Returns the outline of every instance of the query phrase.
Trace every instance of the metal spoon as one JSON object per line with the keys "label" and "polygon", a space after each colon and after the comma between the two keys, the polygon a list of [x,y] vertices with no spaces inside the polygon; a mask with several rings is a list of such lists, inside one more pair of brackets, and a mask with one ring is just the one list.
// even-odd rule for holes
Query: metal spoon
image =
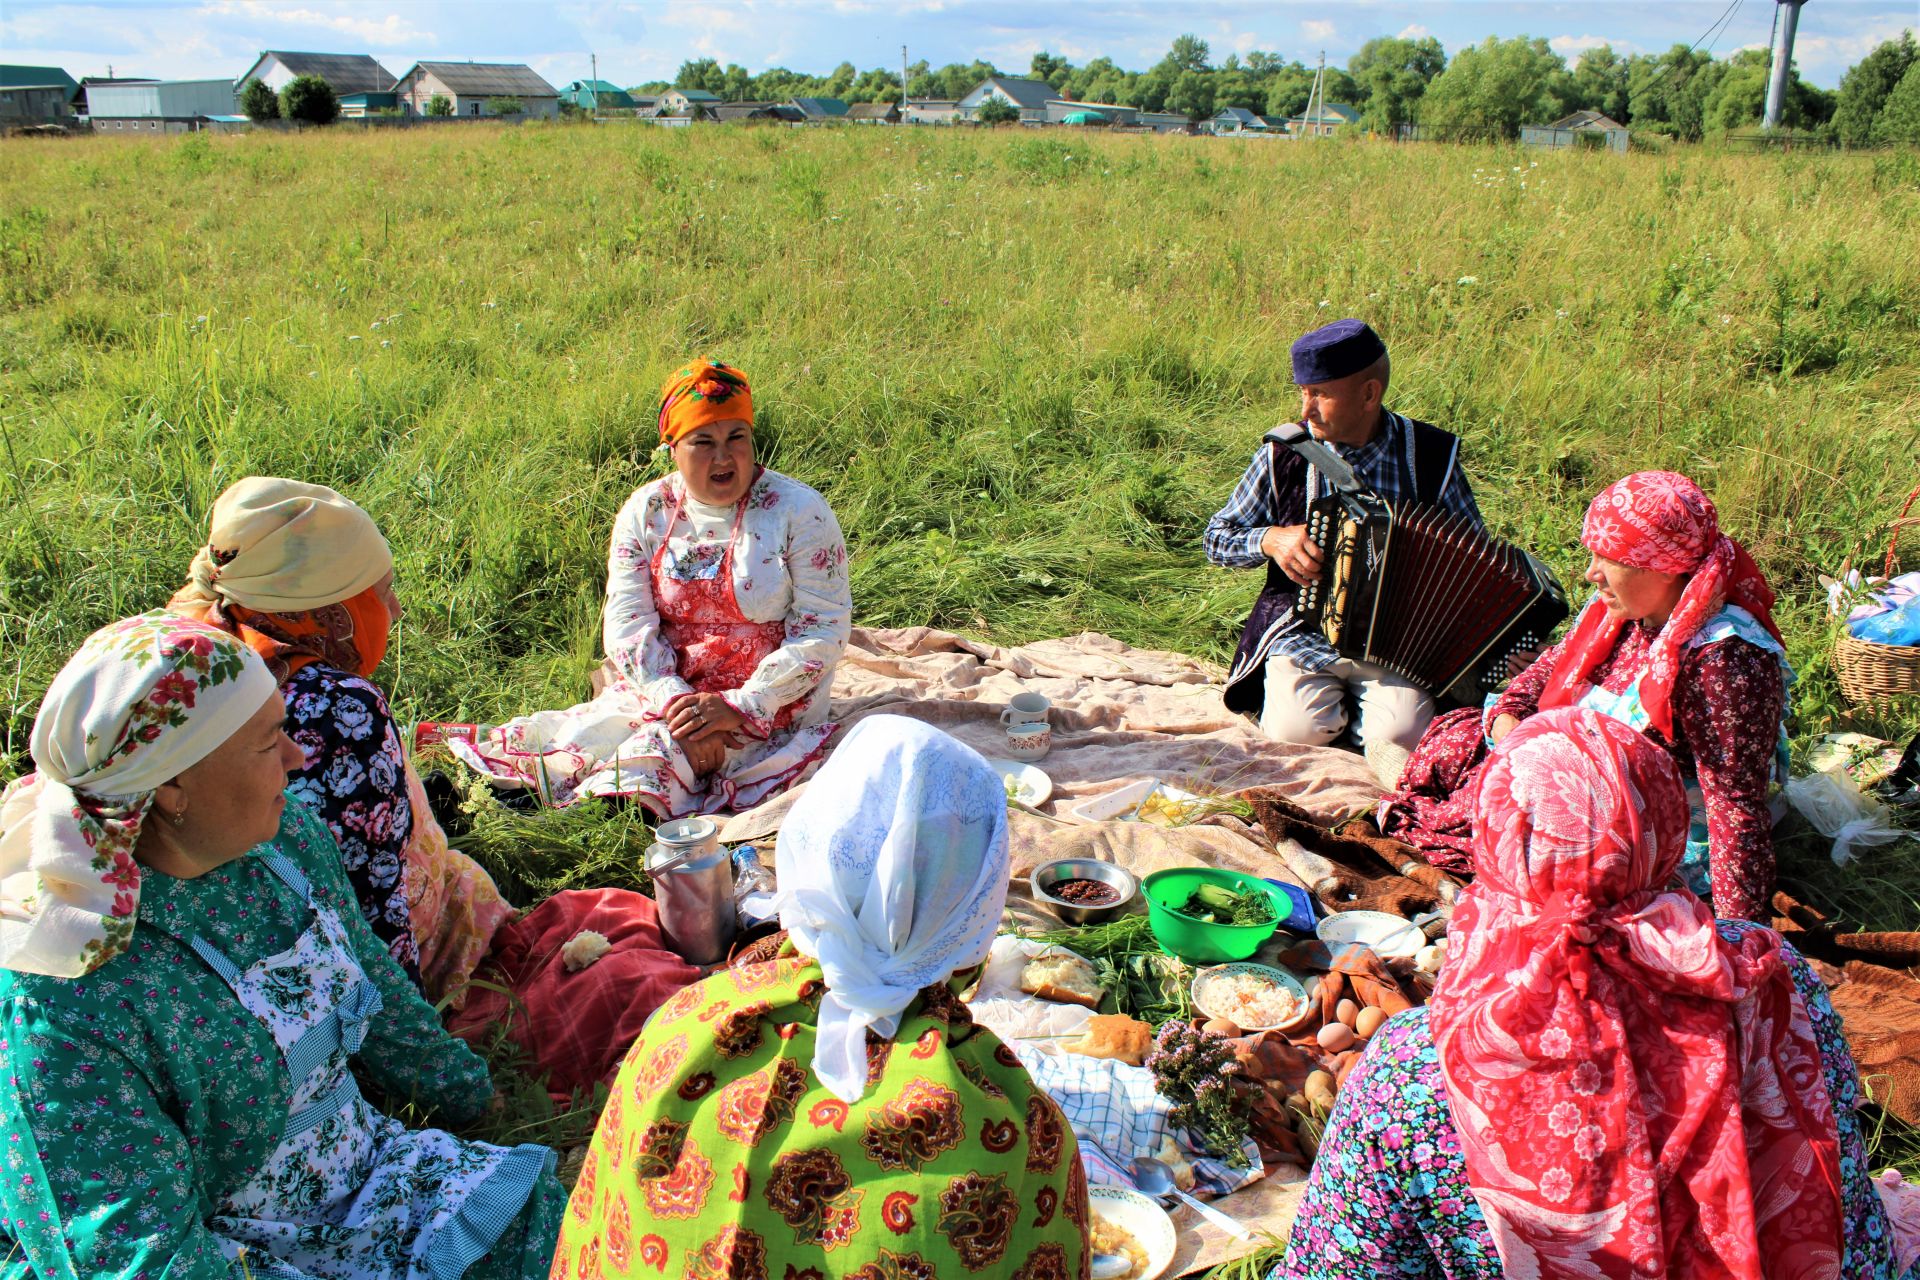
{"label": "metal spoon", "polygon": [[1170,1195],[1178,1199],[1214,1225],[1242,1240],[1250,1242],[1253,1238],[1249,1229],[1233,1218],[1182,1191],[1177,1187],[1172,1169],[1165,1162],[1153,1157],[1141,1156],[1133,1159],[1130,1167],[1135,1181],[1141,1191],[1154,1199],[1163,1199]]}
{"label": "metal spoon", "polygon": [[[1091,1260],[1091,1280],[1116,1280],[1129,1274],[1132,1268],[1132,1260],[1127,1255],[1111,1253],[1096,1253]],[[1126,1165],[1116,1160],[1102,1148],[1089,1131],[1078,1125],[1071,1129],[1079,1143],[1095,1151],[1117,1169],[1125,1169]]]}

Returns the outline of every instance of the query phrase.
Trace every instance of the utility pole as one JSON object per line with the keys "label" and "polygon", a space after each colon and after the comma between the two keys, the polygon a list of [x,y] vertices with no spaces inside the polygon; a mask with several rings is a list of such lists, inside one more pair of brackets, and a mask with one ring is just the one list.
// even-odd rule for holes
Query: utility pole
{"label": "utility pole", "polygon": [[1321,133],[1316,107],[1324,114],[1324,84],[1325,54],[1323,49],[1320,54],[1314,79],[1310,88],[1310,97],[1304,116],[1309,136],[1318,137]]}
{"label": "utility pole", "polygon": [[597,69],[597,54],[590,53],[591,78],[590,83],[590,90],[592,106],[592,119],[598,120],[597,86],[598,82]]}
{"label": "utility pole", "polygon": [[1780,127],[1791,72],[1792,58],[1799,11],[1805,0],[1777,0],[1775,34],[1772,50],[1772,63],[1763,119],[1763,127],[1770,130]]}
{"label": "utility pole", "polygon": [[901,107],[902,121],[904,124],[908,106],[908,92],[909,74],[908,51],[907,46],[902,44],[902,71],[901,80],[902,92]]}

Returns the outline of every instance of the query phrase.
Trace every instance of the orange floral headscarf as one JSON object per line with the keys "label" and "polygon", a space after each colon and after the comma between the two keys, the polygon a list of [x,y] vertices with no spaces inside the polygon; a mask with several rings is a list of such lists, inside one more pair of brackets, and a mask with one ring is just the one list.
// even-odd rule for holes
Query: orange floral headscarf
{"label": "orange floral headscarf", "polygon": [[224,599],[205,606],[175,605],[175,610],[234,635],[260,656],[281,682],[315,661],[361,677],[371,677],[383,658],[389,643],[392,619],[375,588],[368,588],[345,600],[311,609],[285,612],[262,612]]}
{"label": "orange floral headscarf", "polygon": [[659,415],[659,433],[662,444],[672,445],[690,431],[715,422],[738,419],[753,423],[753,409],[751,393],[746,377],[738,370],[718,361],[694,360],[676,370],[662,385]]}

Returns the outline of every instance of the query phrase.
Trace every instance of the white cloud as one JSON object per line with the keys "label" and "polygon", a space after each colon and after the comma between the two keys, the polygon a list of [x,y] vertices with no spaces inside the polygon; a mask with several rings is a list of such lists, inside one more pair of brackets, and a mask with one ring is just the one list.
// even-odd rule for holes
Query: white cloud
{"label": "white cloud", "polygon": [[1408,40],[1416,40],[1430,37],[1432,33],[1429,28],[1422,24],[1414,23],[1408,25],[1398,32],[1398,38]]}
{"label": "white cloud", "polygon": [[1331,41],[1337,37],[1337,26],[1332,21],[1315,19],[1302,21],[1300,27],[1303,36],[1310,40]]}
{"label": "white cloud", "polygon": [[390,50],[404,44],[436,44],[433,33],[411,25],[397,13],[389,13],[384,18],[373,20],[307,8],[291,8],[261,0],[210,0],[199,8],[198,15],[216,18],[236,17],[253,21],[316,28],[348,35],[374,48]]}

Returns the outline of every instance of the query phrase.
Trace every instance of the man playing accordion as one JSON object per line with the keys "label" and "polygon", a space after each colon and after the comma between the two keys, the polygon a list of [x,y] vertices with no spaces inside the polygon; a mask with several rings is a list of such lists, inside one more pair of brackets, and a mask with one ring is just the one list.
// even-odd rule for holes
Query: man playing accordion
{"label": "man playing accordion", "polygon": [[[1299,589],[1321,577],[1324,553],[1307,534],[1308,503],[1330,492],[1330,480],[1297,453],[1271,440],[1262,441],[1228,502],[1210,521],[1203,539],[1209,561],[1227,568],[1267,567],[1266,581],[1242,635],[1225,694],[1228,708],[1256,715],[1265,734],[1301,745],[1332,745],[1349,728],[1348,695],[1359,705],[1353,737],[1377,761],[1400,758],[1417,743],[1435,711],[1433,698],[1420,686],[1375,663],[1341,656],[1318,632],[1307,628],[1295,607]],[[1439,428],[1384,408],[1390,370],[1387,348],[1371,327],[1358,319],[1343,319],[1300,337],[1291,347],[1293,379],[1302,391],[1302,418],[1314,438],[1332,447],[1364,485],[1389,502],[1419,502],[1451,511],[1484,535],[1484,527],[1459,459],[1459,439]],[[1400,751],[1375,750],[1389,742]]]}

